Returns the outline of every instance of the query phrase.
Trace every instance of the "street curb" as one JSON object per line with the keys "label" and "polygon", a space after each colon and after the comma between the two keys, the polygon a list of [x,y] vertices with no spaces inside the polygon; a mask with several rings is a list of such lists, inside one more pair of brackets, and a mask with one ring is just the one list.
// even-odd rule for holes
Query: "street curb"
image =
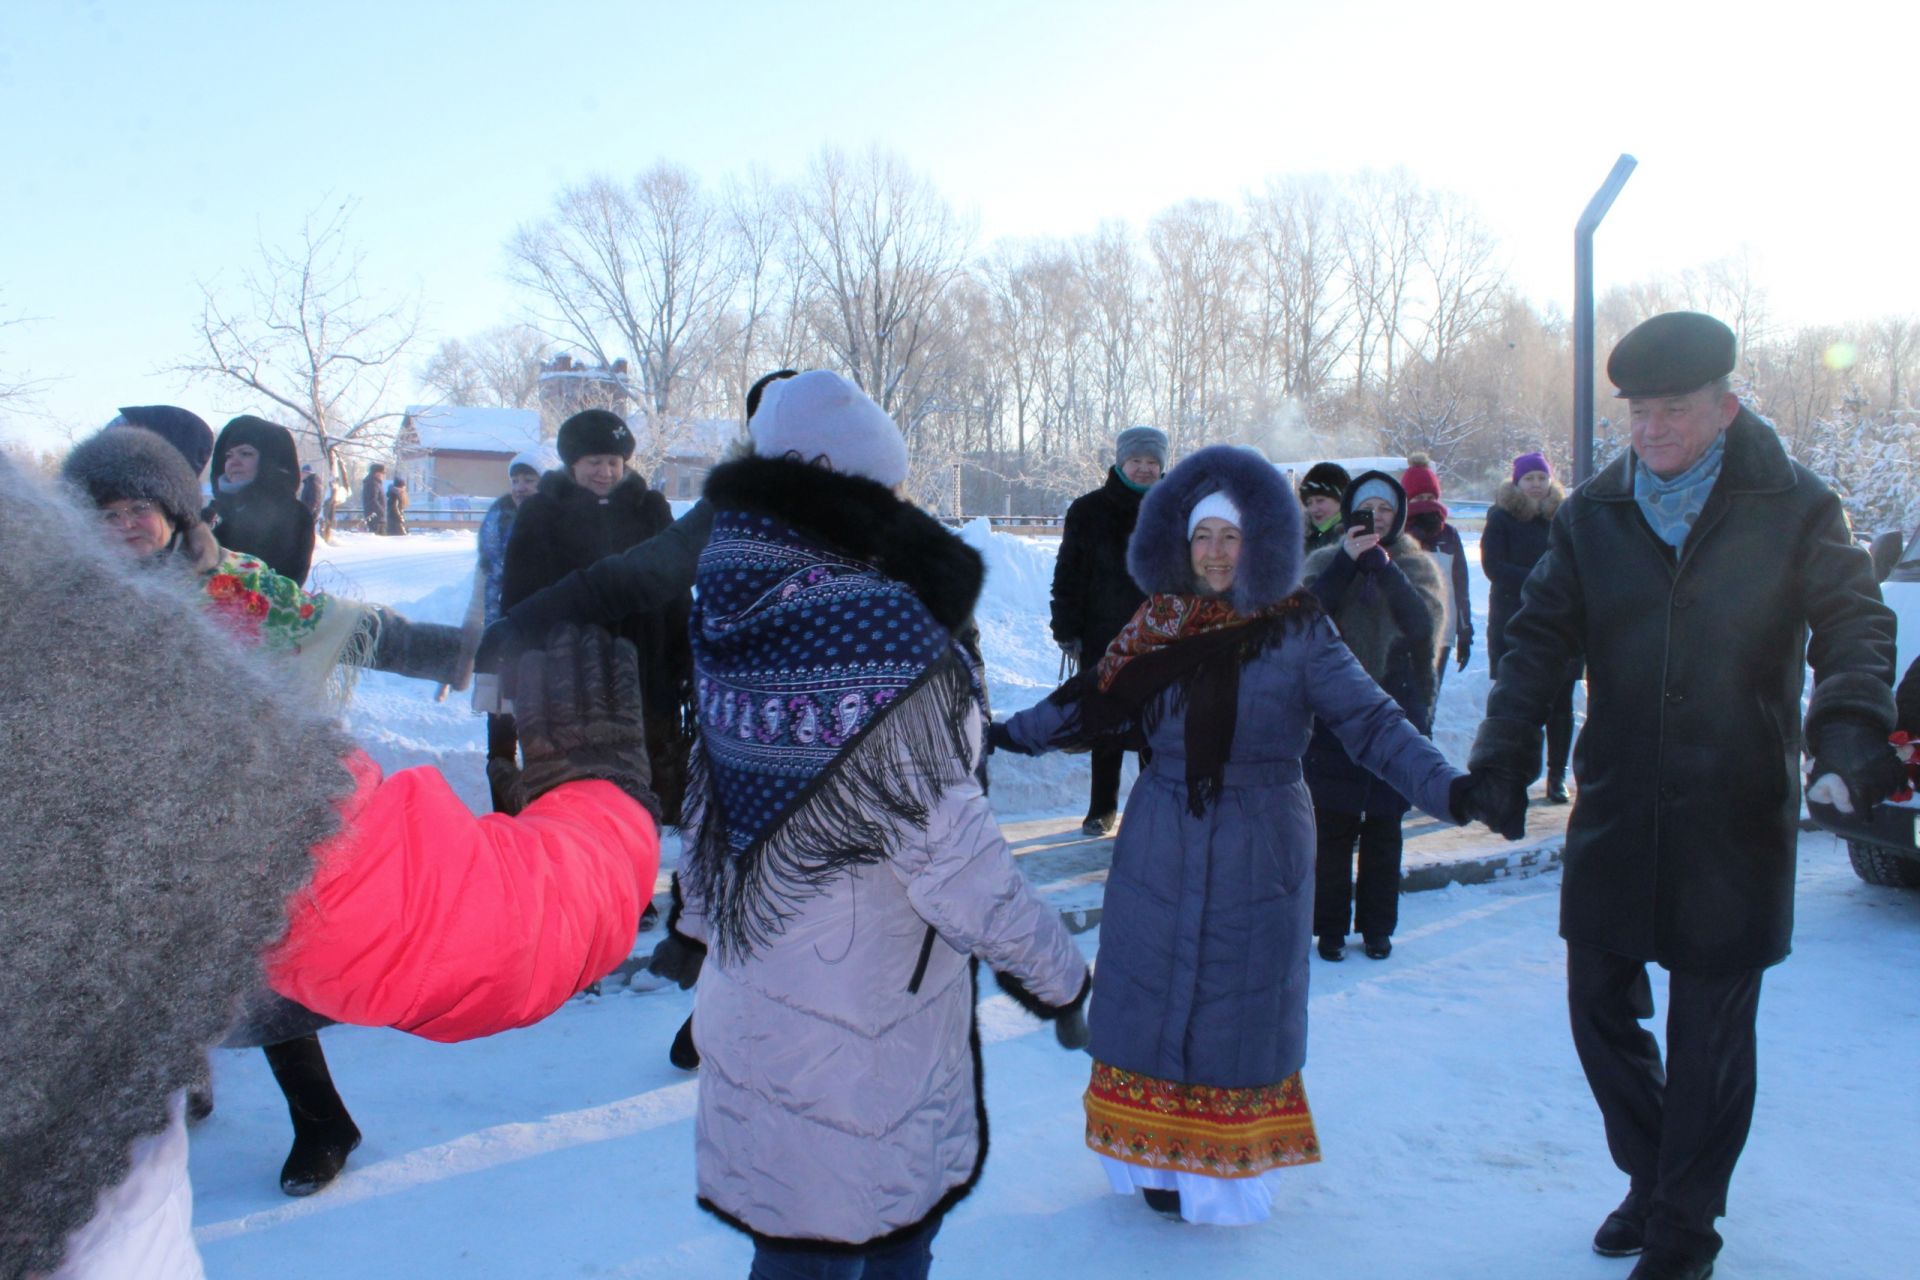
{"label": "street curb", "polygon": [[1557,834],[1481,855],[1474,855],[1412,867],[1403,871],[1401,889],[1402,893],[1441,889],[1453,884],[1472,885],[1503,879],[1519,879],[1538,875],[1556,868],[1561,864],[1565,842],[1564,835]]}

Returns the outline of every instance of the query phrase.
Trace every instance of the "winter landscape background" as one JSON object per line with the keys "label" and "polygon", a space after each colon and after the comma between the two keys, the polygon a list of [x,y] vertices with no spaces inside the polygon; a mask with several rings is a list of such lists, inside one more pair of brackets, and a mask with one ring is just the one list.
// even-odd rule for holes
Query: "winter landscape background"
{"label": "winter landscape background", "polygon": [[[992,1147],[983,1180],[936,1239],[936,1275],[958,1276],[1366,1276],[1386,1280],[1622,1278],[1631,1264],[1591,1254],[1588,1237],[1623,1192],[1565,1028],[1562,946],[1556,937],[1557,874],[1407,895],[1392,959],[1314,965],[1307,1088],[1325,1150],[1324,1163],[1284,1172],[1272,1221],[1246,1229],[1183,1227],[1113,1195],[1080,1137],[1088,1058],[1060,1050],[1047,1030],[997,993],[980,1003]],[[746,1274],[750,1245],[694,1205],[692,1121],[696,1081],[667,1064],[666,1048],[694,997],[677,989],[614,990],[573,1000],[539,1026],[453,1047],[390,1032],[338,1027],[323,1034],[336,1079],[367,1138],[336,1185],[308,1200],[288,1201],[276,1186],[289,1135],[284,1107],[258,1051],[215,1051],[218,1109],[192,1136],[196,1232],[212,1277],[726,1277]],[[1920,895],[1861,884],[1831,836],[1803,836],[1795,956],[1768,974],[1760,1011],[1761,1081],[1753,1137],[1736,1175],[1719,1274],[1751,1280],[1846,1276],[1882,1280],[1911,1276],[1920,1241],[1913,1159],[1920,1046]],[[990,565],[980,613],[997,711],[1005,715],[1051,689],[1058,657],[1044,630],[1051,544],[968,528]],[[383,539],[348,533],[318,555],[315,584],[385,602],[428,621],[454,621],[466,597],[473,540],[458,533]],[[427,685],[371,673],[361,682],[350,724],[388,769],[424,762],[444,768],[471,804],[482,805],[481,724],[457,696],[436,704]],[[995,760],[995,801],[1004,818],[1078,818],[1084,804],[1084,765],[1052,756],[1043,761]],[[1440,716],[1442,745],[1462,754],[1486,690],[1483,655],[1448,677]],[[1045,882],[1036,887],[1064,905],[1085,905],[1087,885]],[[1475,566],[1473,597],[1483,616],[1486,587]],[[1090,957],[1101,943],[1097,928],[1079,938]]]}

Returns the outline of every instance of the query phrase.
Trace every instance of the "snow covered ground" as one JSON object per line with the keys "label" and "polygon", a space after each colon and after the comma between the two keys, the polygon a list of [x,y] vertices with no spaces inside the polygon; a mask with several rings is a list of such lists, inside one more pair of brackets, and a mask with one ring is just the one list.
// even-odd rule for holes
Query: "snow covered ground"
{"label": "snow covered ground", "polygon": [[[1185,1228],[1111,1195],[1081,1140],[1080,1100],[1089,1063],[998,994],[981,1003],[993,1151],[981,1184],[936,1240],[936,1276],[1365,1276],[1377,1280],[1625,1276],[1630,1264],[1589,1253],[1590,1233],[1622,1193],[1564,1026],[1563,950],[1555,935],[1557,875],[1407,896],[1392,960],[1315,966],[1307,1086],[1327,1158],[1284,1175],[1272,1222],[1248,1229]],[[215,1053],[218,1110],[192,1137],[197,1231],[212,1277],[744,1277],[750,1246],[693,1205],[692,1078],[671,1068],[664,1055],[693,998],[673,987],[576,999],[539,1026],[462,1046],[438,1046],[397,1033],[338,1027],[324,1034],[336,1078],[367,1139],[336,1186],[304,1202],[285,1199],[276,1184],[290,1135],[283,1105],[257,1050]],[[1735,1277],[1910,1277],[1920,1253],[1914,1078],[1920,1059],[1920,895],[1862,885],[1829,836],[1803,837],[1796,956],[1769,974],[1761,1007],[1761,1087],[1753,1137],[1735,1180],[1720,1275]],[[1051,687],[1058,660],[1044,629],[1051,545],[968,529],[988,557],[991,583],[981,611],[997,709],[1024,707]],[[320,553],[316,581],[430,620],[454,621],[464,604],[472,536],[434,534],[390,541],[352,534]],[[361,683],[351,727],[388,767],[430,762],[447,770],[472,804],[482,804],[481,725],[458,696],[437,705],[421,684],[371,674]],[[996,803],[1004,813],[1080,813],[1085,765],[1053,760],[1022,776],[996,762]],[[1482,653],[1446,681],[1439,736],[1450,751],[1463,752],[1487,684]]]}

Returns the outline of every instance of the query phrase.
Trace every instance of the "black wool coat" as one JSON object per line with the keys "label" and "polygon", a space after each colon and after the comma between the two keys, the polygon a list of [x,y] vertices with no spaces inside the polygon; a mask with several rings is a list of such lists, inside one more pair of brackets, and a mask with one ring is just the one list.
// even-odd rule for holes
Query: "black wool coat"
{"label": "black wool coat", "polygon": [[1127,569],[1127,549],[1144,495],[1131,489],[1112,467],[1103,486],[1076,499],[1067,509],[1052,585],[1051,630],[1057,643],[1079,642],[1083,664],[1095,662],[1146,599]]}
{"label": "black wool coat", "polygon": [[[649,539],[674,523],[667,500],[637,473],[629,473],[603,500],[576,482],[564,469],[545,472],[536,493],[520,503],[507,544],[501,590],[502,609],[509,611],[527,597],[579,570]],[[691,694],[692,660],[688,634],[691,593],[683,588],[660,610],[627,614],[613,631],[633,641],[639,654],[647,736],[656,786],[668,823],[675,822],[683,789]]]}
{"label": "black wool coat", "polygon": [[1854,544],[1838,499],[1817,477],[1788,457],[1771,427],[1743,409],[1727,432],[1723,469],[1678,556],[1654,534],[1633,498],[1633,454],[1625,454],[1566,499],[1552,523],[1548,551],[1525,582],[1471,764],[1498,765],[1532,779],[1540,771],[1540,728],[1573,660],[1585,656],[1588,685],[1587,719],[1572,760],[1579,786],[1564,853],[1561,934],[1573,942],[1680,970],[1729,971],[1774,965],[1790,952],[1800,791],[1801,697],[1808,663],[1816,681],[1804,729],[1816,752],[1826,722],[1844,718],[1891,730],[1895,618],[1880,600],[1868,553]]}
{"label": "black wool coat", "polygon": [[369,475],[363,479],[361,487],[361,500],[364,516],[371,531],[379,532],[384,526],[386,507],[383,480],[373,475]]}

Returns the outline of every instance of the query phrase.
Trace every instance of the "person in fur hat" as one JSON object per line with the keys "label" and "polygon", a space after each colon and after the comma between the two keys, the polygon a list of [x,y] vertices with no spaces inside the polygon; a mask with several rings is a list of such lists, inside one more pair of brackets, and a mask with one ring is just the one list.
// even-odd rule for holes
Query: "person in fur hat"
{"label": "person in fur hat", "polygon": [[114,419],[107,423],[107,427],[139,427],[158,434],[183,455],[196,481],[206,468],[214,448],[214,434],[205,421],[191,411],[172,405],[122,406]]}
{"label": "person in fur hat", "polygon": [[[368,665],[402,674],[433,676],[452,659],[452,629],[412,623],[386,610],[320,594],[309,594],[255,557],[220,546],[198,515],[198,488],[187,465],[169,444],[150,432],[109,427],[73,448],[63,465],[63,478],[97,512],[108,541],[145,569],[197,585],[202,606],[233,637],[273,655],[289,690],[317,705],[325,705],[350,682],[342,667]],[[304,1016],[304,1011],[262,1009],[233,1047],[261,1046],[288,1105],[295,1141],[282,1169],[281,1186],[290,1195],[309,1195],[332,1181],[362,1137],[335,1087],[315,1030],[326,1021]],[[202,1085],[190,1099],[190,1117],[202,1120],[213,1108],[211,1089]]]}
{"label": "person in fur hat", "polygon": [[[1392,476],[1372,470],[1354,479],[1342,507],[1348,532],[1340,547],[1320,550],[1308,558],[1304,571],[1312,590],[1369,676],[1398,704],[1421,734],[1430,733],[1437,688],[1436,668],[1445,643],[1440,632],[1446,612],[1446,587],[1436,565],[1414,538],[1405,535],[1408,500]],[[1350,926],[1358,926],[1369,958],[1386,959],[1396,927],[1403,841],[1400,825],[1412,797],[1379,778],[1351,755],[1331,726],[1319,725],[1306,756],[1306,774],[1312,792],[1318,837],[1314,927],[1323,960],[1342,961]]]}
{"label": "person in fur hat", "polygon": [[1298,492],[1305,514],[1304,546],[1307,553],[1339,544],[1345,532],[1341,522],[1343,498],[1352,478],[1345,468],[1332,461],[1322,461],[1309,468],[1299,486]]}
{"label": "person in fur hat", "polygon": [[215,443],[212,458],[215,496],[204,517],[222,546],[261,559],[271,570],[299,586],[304,584],[311,565],[315,535],[313,518],[298,498],[299,466],[293,434],[284,427],[247,414],[228,421]]}
{"label": "person in fur hat", "polygon": [[386,517],[383,531],[386,536],[406,536],[408,532],[404,516],[410,504],[410,495],[404,476],[396,476],[388,487],[386,494]]}
{"label": "person in fur hat", "polygon": [[[561,425],[556,441],[561,466],[542,475],[535,492],[519,505],[507,544],[501,582],[501,606],[505,611],[569,574],[651,538],[674,523],[666,498],[628,465],[635,448],[634,434],[620,416],[599,408],[574,414]],[[665,608],[625,618],[618,630],[639,648],[647,703],[648,739],[652,745],[655,782],[669,823],[677,822],[684,785],[688,722],[691,716],[691,659],[686,640],[690,595],[680,591]],[[497,800],[511,791],[512,733],[490,734],[489,774]]]}
{"label": "person in fur hat", "polygon": [[1270,1214],[1274,1171],[1321,1158],[1304,1089],[1314,858],[1314,814],[1300,764],[1316,719],[1362,763],[1437,817],[1450,821],[1463,778],[1362,668],[1310,591],[1301,589],[1302,508],[1276,469],[1253,450],[1219,444],[1191,454],[1146,496],[1129,550],[1129,568],[1147,600],[1098,663],[1038,704],[993,728],[995,748],[1034,754],[1108,738],[1147,743],[1150,761],[1130,794],[1108,881],[1090,1021],[1093,1075],[1086,1097],[1086,1138],[1118,1195],[1143,1191],[1149,1206],[1192,1222],[1240,1225]]}
{"label": "person in fur hat", "polygon": [[[1520,604],[1521,586],[1547,548],[1551,522],[1566,494],[1542,452],[1529,452],[1513,459],[1512,478],[1500,486],[1485,526],[1478,553],[1489,584],[1487,652],[1490,678],[1497,679],[1500,660],[1506,651],[1505,628]],[[1579,677],[1577,666],[1554,703],[1546,722],[1546,799],[1557,805],[1569,800],[1565,782],[1573,731],[1573,697]]]}
{"label": "person in fur hat", "polygon": [[814,370],[768,387],[750,426],[756,455],[715,467],[704,489],[715,520],[700,561],[693,629],[700,729],[683,833],[678,929],[706,946],[692,1026],[701,1059],[695,1135],[700,1204],[754,1239],[753,1277],[926,1276],[943,1215],[975,1185],[987,1150],[974,957],[985,958],[1029,1009],[1061,1020],[1072,1043],[1088,969],[1060,920],[1021,877],[976,776],[986,718],[981,670],[954,634],[972,612],[985,572],[979,553],[898,496],[909,461],[903,438],[887,414],[846,377]]}
{"label": "person in fur hat", "polygon": [[1451,658],[1459,670],[1464,671],[1469,662],[1474,636],[1468,573],[1463,545],[1457,530],[1447,521],[1448,509],[1441,500],[1440,482],[1428,456],[1422,452],[1411,455],[1400,482],[1406,498],[1406,530],[1426,552],[1443,562],[1448,626],[1444,628],[1436,660],[1436,697]]}
{"label": "person in fur hat", "polygon": [[[524,819],[474,818],[432,768],[382,775],[332,720],[287,694],[279,662],[235,643],[188,576],[124,553],[87,526],[102,523],[0,458],[0,654],[10,695],[0,704],[0,739],[34,748],[0,753],[0,862],[0,1073],[9,1093],[0,1121],[0,1280],[53,1275],[65,1280],[189,1280],[202,1274],[193,1239],[183,1096],[237,1010],[262,984],[330,1018],[453,1042],[535,1022],[625,957],[658,868],[658,836],[632,721],[639,709],[633,654],[601,637],[562,635],[523,663],[522,698],[530,723]],[[174,504],[183,524],[198,504],[158,488],[133,501]],[[600,699],[550,698],[549,689],[604,689]],[[192,478],[171,447],[154,437],[179,477]]]}

